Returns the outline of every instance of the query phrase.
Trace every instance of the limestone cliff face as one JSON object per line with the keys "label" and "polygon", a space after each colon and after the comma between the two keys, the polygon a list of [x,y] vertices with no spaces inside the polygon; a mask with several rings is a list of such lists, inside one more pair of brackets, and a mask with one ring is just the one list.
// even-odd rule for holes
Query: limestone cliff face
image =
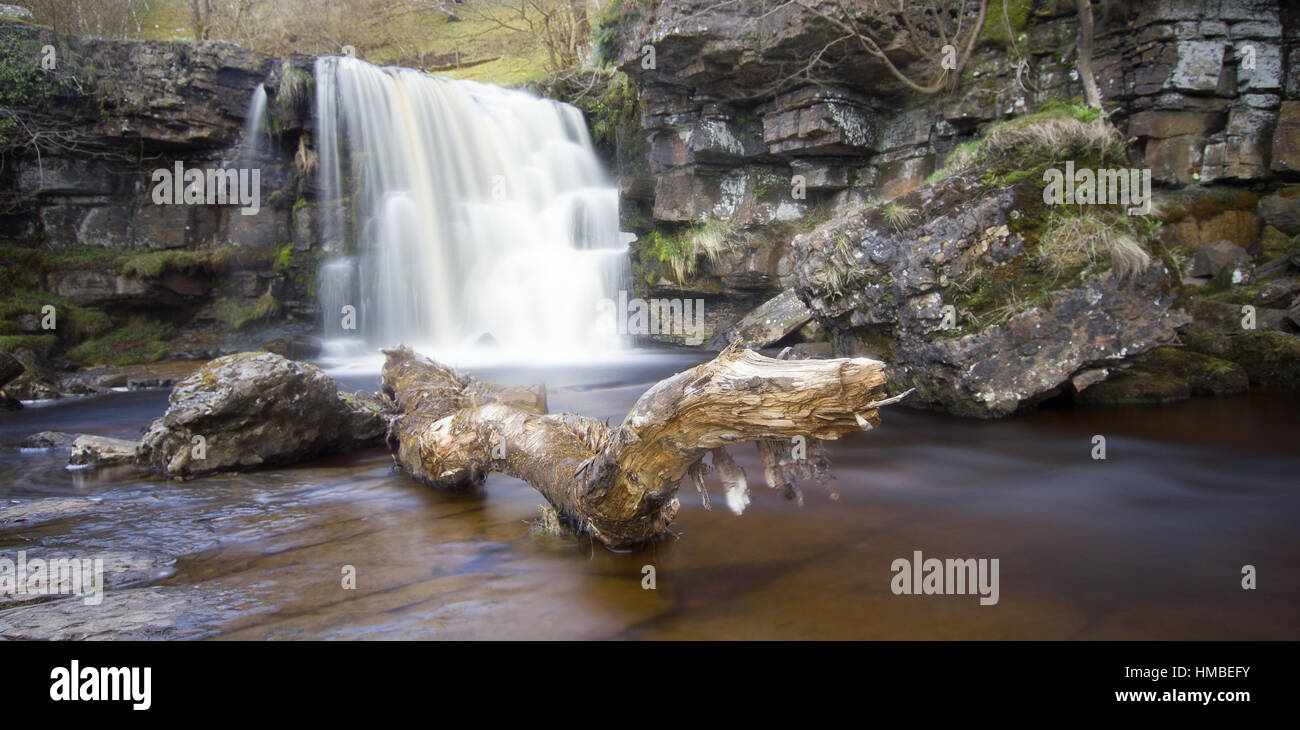
{"label": "limestone cliff face", "polygon": [[[1039,0],[1017,19],[988,16],[983,35],[1005,39],[980,42],[955,92],[929,96],[914,93],[892,78],[879,60],[853,48],[809,84],[779,83],[838,34],[824,21],[792,4],[758,2],[717,4],[706,0],[665,0],[627,33],[620,67],[633,78],[641,96],[641,123],[651,148],[644,168],[630,171],[624,184],[630,208],[645,207],[655,222],[688,223],[720,218],[760,223],[793,217],[797,211],[850,189],[882,200],[918,186],[952,148],[992,122],[1032,110],[1049,99],[1081,96],[1073,51],[1078,27],[1074,2]],[[1152,168],[1157,183],[1179,184],[1270,180],[1297,164],[1289,147],[1278,160],[1270,154],[1281,113],[1285,130],[1296,124],[1288,102],[1300,94],[1300,30],[1300,12],[1275,0],[1187,0],[1178,2],[1098,3],[1094,63],[1101,93],[1119,127],[1133,137],[1140,162]],[[874,37],[888,39],[900,32],[884,2],[859,0],[848,4]],[[790,195],[762,195],[796,174],[804,174],[809,192],[807,203],[790,202]],[[908,72],[935,61],[898,55],[895,63]],[[646,61],[653,47],[653,69]]]}
{"label": "limestone cliff face", "polygon": [[[918,386],[918,401],[970,415],[999,415],[1127,372],[1140,354],[1189,334],[1214,330],[1219,357],[1243,334],[1231,313],[1248,304],[1266,313],[1283,350],[1294,356],[1300,285],[1280,257],[1296,234],[1300,123],[1300,9],[1274,0],[1200,0],[1095,4],[1094,70],[1109,118],[1126,138],[1127,158],[1116,165],[1151,169],[1157,201],[1145,244],[1158,261],[1140,280],[1123,283],[1095,271],[1068,282],[1045,280],[1020,267],[1037,255],[1042,211],[1040,178],[987,171],[926,183],[960,145],[973,144],[1000,123],[1084,94],[1076,70],[1076,3],[1052,0],[991,5],[984,32],[954,90],[922,95],[896,81],[880,60],[849,46],[811,82],[781,82],[838,35],[823,18],[791,4],[666,0],[631,14],[619,64],[640,91],[641,126],[649,151],[642,165],[623,168],[624,219],[642,235],[636,247],[642,285],[655,292],[692,291],[710,295],[720,331],[735,311],[790,289],[799,295],[840,352],[874,354],[896,363],[897,388]],[[859,0],[847,4],[859,26],[886,45],[896,66],[916,79],[933,60],[907,55],[893,3]],[[967,306],[970,271],[1026,277],[1012,301],[999,301],[998,324]],[[698,240],[719,230],[726,240],[697,255],[697,272],[683,281],[657,263],[668,235]],[[1225,287],[1202,284],[1224,270],[1236,250],[1248,262]],[[881,213],[894,206],[911,214],[902,224],[888,224]],[[791,193],[797,175],[807,192],[802,199]],[[1196,259],[1217,261],[1205,271],[1192,270]],[[940,324],[950,304],[958,326]]]}
{"label": "limestone cliff face", "polygon": [[[316,308],[311,283],[314,271],[311,206],[296,205],[310,179],[294,168],[293,155],[311,109],[302,98],[276,107],[276,142],[258,159],[245,159],[240,147],[249,104],[257,85],[266,81],[272,105],[287,65],[220,42],[121,42],[59,35],[20,25],[0,25],[0,40],[6,51],[2,69],[11,85],[4,106],[20,110],[17,126],[4,129],[0,138],[5,154],[0,170],[0,247],[4,260],[5,337],[29,337],[46,353],[70,350],[90,338],[112,334],[134,320],[148,319],[152,333],[171,342],[169,349],[149,356],[202,357],[249,344],[239,341],[248,323],[298,319],[310,324]],[[261,208],[252,216],[240,212],[246,205],[157,204],[153,194],[159,169],[174,175],[177,164],[183,169],[257,169]],[[57,347],[38,339],[48,334],[30,308],[53,303],[63,315],[97,323],[92,329],[63,327],[57,330]],[[72,362],[86,365],[114,353],[110,345]]]}

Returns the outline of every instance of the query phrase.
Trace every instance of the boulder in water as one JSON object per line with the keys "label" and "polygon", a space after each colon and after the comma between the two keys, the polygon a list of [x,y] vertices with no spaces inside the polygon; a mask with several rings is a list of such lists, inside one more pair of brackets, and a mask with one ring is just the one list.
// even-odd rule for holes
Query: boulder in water
{"label": "boulder in water", "polygon": [[253,352],[217,358],[177,385],[170,396],[167,413],[152,423],[139,447],[139,461],[153,470],[172,476],[187,477],[216,472],[285,465],[309,458],[343,452],[380,443],[388,425],[380,404],[366,396],[341,393],[335,381],[316,367],[267,352]]}
{"label": "boulder in water", "polygon": [[73,441],[69,464],[73,466],[103,466],[133,463],[136,456],[137,442],[128,440],[90,435],[80,435]]}
{"label": "boulder in water", "polygon": [[78,434],[55,431],[41,431],[25,437],[19,444],[20,448],[29,449],[40,449],[71,448],[78,437]]}

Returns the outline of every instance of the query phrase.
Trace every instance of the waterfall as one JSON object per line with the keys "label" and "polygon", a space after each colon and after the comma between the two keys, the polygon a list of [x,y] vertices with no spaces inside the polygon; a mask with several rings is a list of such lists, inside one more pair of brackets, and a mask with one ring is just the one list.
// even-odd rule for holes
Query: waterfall
{"label": "waterfall", "polygon": [[488,340],[509,349],[582,350],[612,348],[618,343],[596,327],[599,302],[627,286],[627,235],[619,233],[617,191],[596,159],[581,113],[572,106],[475,82],[443,79],[409,69],[379,68],[356,59],[331,57],[316,61],[316,126],[319,161],[318,182],[326,247],[339,255],[323,266],[320,290],[328,335],[343,333],[336,325],[344,305],[355,305],[355,336],[377,347],[401,343],[453,349]]}
{"label": "waterfall", "polygon": [[267,95],[264,84],[259,83],[254,92],[250,101],[248,113],[243,130],[240,154],[242,164],[252,164],[266,155],[270,148],[270,133],[267,122]]}

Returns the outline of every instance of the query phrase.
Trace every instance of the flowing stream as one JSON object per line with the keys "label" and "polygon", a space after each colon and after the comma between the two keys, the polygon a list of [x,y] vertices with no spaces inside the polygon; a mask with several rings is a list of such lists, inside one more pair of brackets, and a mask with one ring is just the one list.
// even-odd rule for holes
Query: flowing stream
{"label": "flowing stream", "polygon": [[[493,474],[481,494],[444,494],[393,471],[391,457],[380,448],[282,469],[177,482],[120,470],[67,471],[65,451],[21,453],[11,445],[31,431],[57,429],[131,437],[165,408],[166,392],[152,391],[59,401],[0,418],[0,553],[106,555],[112,569],[102,611],[74,599],[0,609],[0,637],[376,638],[1043,639],[1300,639],[1299,453],[1294,448],[1295,393],[1262,393],[1157,406],[1048,410],[986,423],[891,406],[880,428],[829,445],[839,501],[810,485],[802,509],[765,487],[752,446],[732,450],[750,477],[755,500],[742,517],[728,513],[713,475],[711,512],[686,487],[673,538],[640,553],[619,555],[576,539],[529,535],[541,496],[520,481]],[[708,357],[700,353],[640,352],[615,365],[485,367],[474,374],[500,382],[548,382],[551,410],[619,420],[650,383]],[[982,607],[975,596],[899,596],[891,593],[891,562],[920,550],[927,557],[1000,559],[999,603]],[[1258,570],[1258,589],[1241,589],[1241,568],[1249,563]],[[374,373],[343,379],[348,389],[376,388]],[[1107,460],[1090,458],[1094,434],[1107,435]],[[656,590],[642,589],[644,564],[657,567]],[[356,567],[357,589],[340,587],[344,565]]]}

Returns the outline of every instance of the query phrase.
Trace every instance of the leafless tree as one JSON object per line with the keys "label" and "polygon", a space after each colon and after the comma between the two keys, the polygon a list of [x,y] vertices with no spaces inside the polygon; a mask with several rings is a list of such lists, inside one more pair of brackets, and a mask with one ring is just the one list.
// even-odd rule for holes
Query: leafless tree
{"label": "leafless tree", "polygon": [[[794,4],[824,20],[842,34],[832,40],[833,44],[847,43],[882,61],[890,74],[910,89],[923,94],[935,94],[956,84],[975,47],[983,27],[987,10],[987,0],[899,0],[894,16],[905,29],[905,33],[886,42],[876,37],[870,28],[858,19],[844,0],[792,0]],[[931,70],[928,78],[913,79],[891,57],[889,51],[929,60]]]}
{"label": "leafless tree", "polygon": [[553,72],[560,72],[574,68],[581,63],[591,32],[585,0],[477,0],[465,3],[465,14],[491,23],[495,28],[525,34],[537,39],[547,53],[548,65]]}
{"label": "leafless tree", "polygon": [[57,32],[117,39],[138,37],[142,29],[143,18],[148,9],[147,0],[31,0],[26,4],[37,22],[48,26]]}
{"label": "leafless tree", "polygon": [[1100,95],[1092,65],[1094,23],[1091,0],[1076,0],[1079,18],[1079,34],[1077,52],[1077,68],[1085,94],[1085,101],[1089,106],[1100,109],[1101,105]]}

